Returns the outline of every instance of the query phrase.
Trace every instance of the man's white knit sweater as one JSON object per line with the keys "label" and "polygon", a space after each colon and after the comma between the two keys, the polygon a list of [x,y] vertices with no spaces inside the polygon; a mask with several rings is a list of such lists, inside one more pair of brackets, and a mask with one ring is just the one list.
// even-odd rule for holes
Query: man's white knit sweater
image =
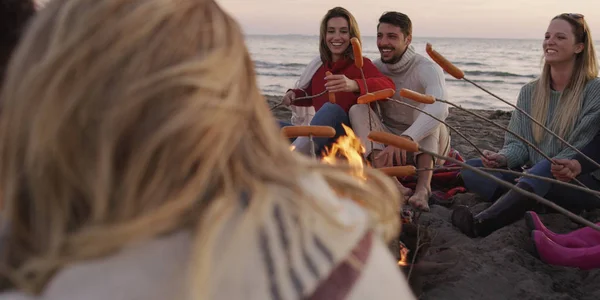
{"label": "man's white knit sweater", "polygon": [[[420,108],[438,118],[444,121],[448,115],[448,105],[444,103],[438,102],[431,104],[422,104],[409,99],[404,98],[399,95],[400,89],[405,88],[421,93],[431,95],[440,99],[447,99],[444,75],[442,69],[433,62],[425,57],[415,52],[413,46],[409,46],[403,55],[400,61],[394,64],[388,64],[384,63],[379,59],[372,61],[382,73],[393,80],[396,86],[396,93],[393,98]],[[379,101],[384,125],[394,133],[409,136],[415,141],[419,141],[430,134],[436,129],[440,122],[419,111],[404,105],[391,101]],[[406,131],[402,130],[408,125],[410,126]]]}

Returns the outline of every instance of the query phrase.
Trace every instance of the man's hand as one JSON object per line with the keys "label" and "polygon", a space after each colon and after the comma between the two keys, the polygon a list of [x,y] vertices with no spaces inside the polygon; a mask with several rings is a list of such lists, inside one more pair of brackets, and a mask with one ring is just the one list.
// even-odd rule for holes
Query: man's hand
{"label": "man's hand", "polygon": [[344,75],[330,75],[325,77],[326,82],[325,87],[329,92],[356,92],[360,91],[359,87],[357,82],[348,78]]}
{"label": "man's hand", "polygon": [[556,179],[562,181],[566,182],[570,182],[574,178],[578,176],[581,172],[581,167],[580,163],[576,160],[572,159],[555,159],[553,164],[551,166],[551,172]]}
{"label": "man's hand", "polygon": [[[408,161],[407,158],[407,150],[401,149],[391,146],[387,146],[383,151],[373,152],[374,158],[374,167],[377,168],[385,167],[402,166],[406,165]],[[412,141],[411,137],[402,135],[401,137],[408,139]],[[396,162],[396,164],[393,163]]]}
{"label": "man's hand", "polygon": [[480,157],[484,166],[488,168],[498,168],[507,166],[507,159],[504,155],[494,152],[487,150],[483,150],[483,154],[485,155]]}

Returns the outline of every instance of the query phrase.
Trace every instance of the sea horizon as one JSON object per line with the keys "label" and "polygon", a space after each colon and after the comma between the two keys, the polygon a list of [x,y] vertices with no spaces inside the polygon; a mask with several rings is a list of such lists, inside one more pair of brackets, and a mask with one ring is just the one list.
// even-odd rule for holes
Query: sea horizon
{"label": "sea horizon", "polygon": [[[430,59],[425,50],[425,44],[431,43],[433,48],[462,70],[468,79],[480,85],[510,103],[515,104],[521,87],[540,75],[542,67],[542,39],[529,39],[435,37],[424,37],[414,36],[412,44],[416,52]],[[293,87],[308,63],[318,55],[318,35],[294,34],[245,34],[246,43],[254,63],[260,89],[264,95],[280,96]],[[477,109],[512,110],[511,106],[498,100],[480,89],[463,80],[458,80],[445,73],[447,93],[449,101],[467,108]],[[372,60],[379,58],[375,36],[362,35],[363,55]],[[595,48],[598,56],[598,47]]]}

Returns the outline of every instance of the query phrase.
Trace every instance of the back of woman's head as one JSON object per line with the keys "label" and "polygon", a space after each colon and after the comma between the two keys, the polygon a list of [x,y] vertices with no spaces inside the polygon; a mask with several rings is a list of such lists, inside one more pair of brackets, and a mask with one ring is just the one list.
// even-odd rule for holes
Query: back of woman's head
{"label": "back of woman's head", "polygon": [[[320,36],[319,49],[322,62],[332,61],[332,54],[327,44],[326,37],[327,31],[328,21],[333,18],[340,17],[344,18],[348,23],[350,38],[356,37],[361,43],[361,36],[358,24],[356,20],[352,14],[347,10],[341,7],[335,7],[330,9],[322,19],[320,26]],[[351,45],[345,51],[343,55],[348,58],[354,59]]]}
{"label": "back of woman's head", "polygon": [[[198,236],[206,236],[214,224],[204,224],[202,217],[207,211],[237,207],[242,192],[250,195],[250,208],[278,197],[266,188],[269,183],[301,196],[296,179],[303,171],[323,167],[314,162],[297,158],[290,151],[257,87],[253,67],[239,26],[213,0],[52,0],[38,15],[16,52],[8,71],[3,116],[0,120],[0,187],[6,220],[10,225],[1,262],[9,271],[4,279],[21,289],[39,292],[54,272],[69,263],[110,254],[131,242],[198,225]],[[347,194],[397,196],[385,180],[378,193],[357,186],[347,189]],[[336,182],[335,176],[350,182],[343,171],[329,168],[322,172],[331,184]],[[205,241],[195,253],[203,258],[195,261],[206,262],[211,244]],[[196,275],[206,271],[205,265],[192,265]]]}
{"label": "back of woman's head", "polygon": [[[257,88],[251,61],[238,25],[211,0],[180,1],[176,0],[53,0],[46,6],[18,49],[8,74],[3,116],[0,122],[0,189],[11,227],[9,253],[22,258],[11,262],[15,267],[23,263],[32,263],[30,267],[37,271],[31,259],[40,256],[64,259],[67,254],[80,257],[98,254],[129,239],[152,235],[178,227],[197,206],[209,205],[204,200],[234,193],[232,186],[255,183],[251,179],[267,181],[279,177],[278,168],[293,168],[294,163]],[[113,235],[102,245],[90,246],[89,242]]]}
{"label": "back of woman's head", "polygon": [[33,0],[0,0],[0,88],[6,67],[11,55],[30,19],[35,13],[35,6]]}

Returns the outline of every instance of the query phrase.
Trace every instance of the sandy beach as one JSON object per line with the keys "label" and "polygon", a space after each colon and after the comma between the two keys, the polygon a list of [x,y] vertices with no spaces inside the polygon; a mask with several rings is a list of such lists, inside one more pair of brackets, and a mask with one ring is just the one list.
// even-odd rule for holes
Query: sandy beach
{"label": "sandy beach", "polygon": [[[464,235],[451,225],[450,220],[451,208],[462,203],[471,206],[474,211],[480,211],[490,205],[471,193],[461,193],[453,197],[453,204],[448,207],[437,205],[431,205],[431,212],[422,214],[418,222],[429,230],[432,240],[426,252],[420,256],[420,262],[441,263],[431,272],[421,276],[423,294],[419,295],[419,299],[491,299],[600,299],[600,270],[588,271],[547,265],[534,256],[531,236],[523,220],[499,230],[485,238],[472,239]],[[475,144],[482,149],[497,150],[502,147],[504,135],[503,131],[460,110],[451,107],[448,123],[472,139]],[[559,214],[548,213],[539,215],[550,230],[560,233],[564,233],[579,228],[578,224]],[[460,152],[465,159],[477,157],[477,152],[463,139],[452,132],[452,147]],[[489,118],[506,127],[510,118],[510,112],[483,110],[471,110]],[[291,113],[286,107],[274,110],[274,115],[280,120],[289,120]],[[591,211],[582,216],[593,222],[600,222],[600,211]],[[279,98],[266,96],[270,105],[278,104]]]}

